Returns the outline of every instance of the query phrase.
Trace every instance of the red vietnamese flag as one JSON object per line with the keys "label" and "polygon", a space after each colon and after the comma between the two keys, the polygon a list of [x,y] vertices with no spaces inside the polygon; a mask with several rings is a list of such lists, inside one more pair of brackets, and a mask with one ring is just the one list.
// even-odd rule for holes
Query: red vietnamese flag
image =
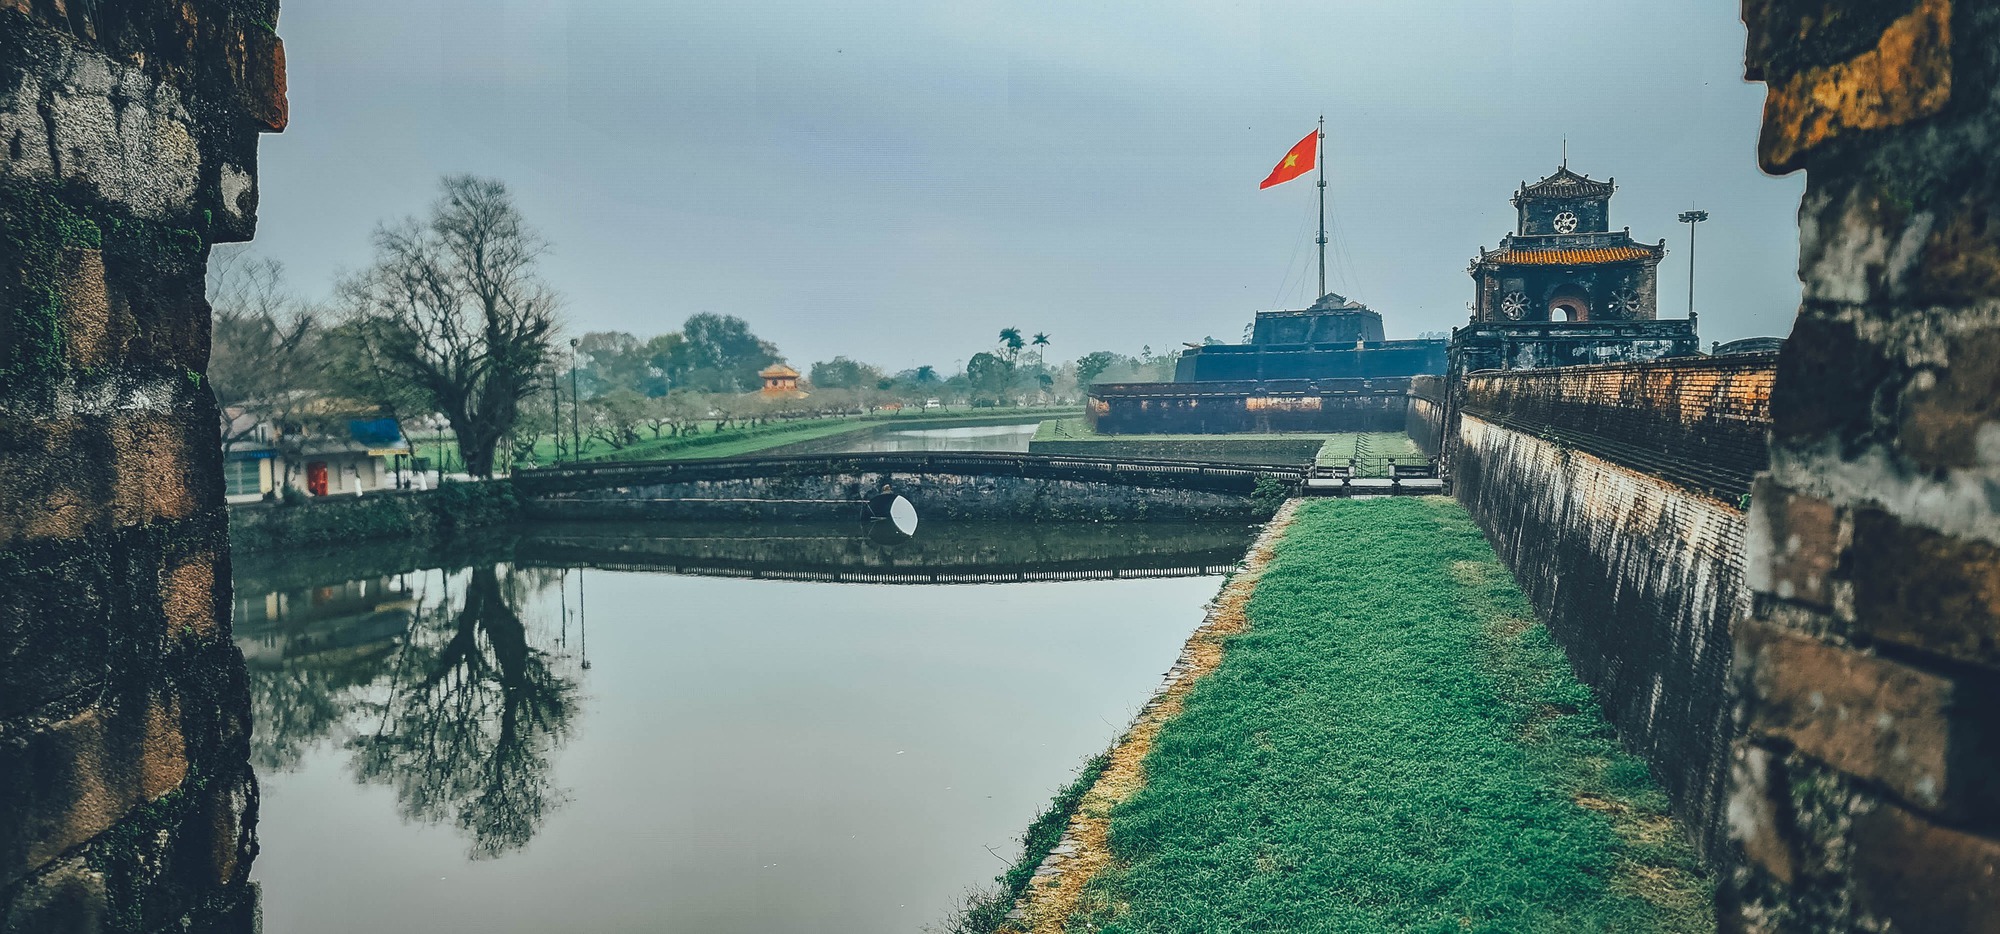
{"label": "red vietnamese flag", "polygon": [[1286,182],[1306,174],[1314,168],[1317,151],[1317,129],[1293,147],[1259,186],[1260,190]]}

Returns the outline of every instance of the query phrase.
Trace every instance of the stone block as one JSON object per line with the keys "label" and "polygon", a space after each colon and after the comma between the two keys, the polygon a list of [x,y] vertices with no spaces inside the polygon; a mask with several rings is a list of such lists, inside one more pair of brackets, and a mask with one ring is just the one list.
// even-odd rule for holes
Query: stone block
{"label": "stone block", "polygon": [[1745,585],[1752,591],[1821,608],[1829,608],[1833,601],[1833,579],[1845,546],[1840,511],[1825,500],[1791,491],[1767,478],[1758,481],[1752,495],[1753,505],[1746,522]]}
{"label": "stone block", "polygon": [[216,570],[218,558],[216,551],[204,549],[193,554],[168,559],[160,574],[160,597],[169,638],[185,637],[213,638],[219,630],[221,614],[226,613],[226,591],[218,587]]}
{"label": "stone block", "polygon": [[2000,547],[1904,523],[1882,509],[1868,508],[1854,514],[1853,609],[1855,630],[1879,638],[1962,661],[2000,668]]}
{"label": "stone block", "polygon": [[[1792,336],[1779,360],[1771,401],[1773,445],[1817,445],[1831,436],[1850,444],[1866,436],[1875,428],[1872,417],[1878,387],[1889,381],[1897,369],[1880,346],[1862,337],[1850,322],[1829,318],[1818,309],[1807,307],[1795,321]],[[1837,374],[1843,378],[1829,379],[1826,374]]]}
{"label": "stone block", "polygon": [[[1767,172],[1782,173],[1802,167],[1805,155],[1833,140],[1897,126],[1939,113],[1952,97],[1951,0],[1920,0],[1910,11],[1889,23],[1872,46],[1843,61],[1803,68],[1781,79],[1752,65],[1752,74],[1761,74],[1769,81],[1759,152],[1760,161]],[[1763,34],[1774,37],[1766,55],[1771,58],[1788,42],[1775,38],[1776,28],[1789,24],[1777,18]],[[1792,20],[1807,37],[1813,33],[1812,19]],[[1779,5],[1759,3],[1754,6],[1770,11]]]}
{"label": "stone block", "polygon": [[[214,485],[220,470],[204,470],[206,462],[216,458],[216,431],[212,424],[205,433],[190,424],[190,412],[138,413],[112,420],[109,429],[113,465],[111,480],[112,514],[118,525],[134,525],[164,519],[188,518],[195,514],[203,501],[203,491]],[[219,489],[208,492],[219,496]]]}
{"label": "stone block", "polygon": [[1797,875],[1797,859],[1781,818],[1786,812],[1784,788],[1773,786],[1772,773],[1782,771],[1781,763],[1769,751],[1751,743],[1739,741],[1733,751],[1726,815],[1729,838],[1741,848],[1745,859],[1785,885],[1791,885]]}
{"label": "stone block", "polygon": [[113,591],[109,577],[86,548],[46,548],[0,555],[0,579],[8,583],[0,592],[0,717],[14,717],[62,697],[80,692],[108,677],[110,639],[107,629]]}
{"label": "stone block", "polygon": [[1902,394],[1898,438],[1904,453],[1921,467],[1930,470],[2000,466],[2000,329],[1989,328],[1939,335],[1949,357],[1940,365],[1919,371]]}
{"label": "stone block", "polygon": [[178,701],[141,695],[94,706],[40,730],[15,737],[0,746],[0,889],[12,884],[70,848],[94,838],[112,826],[134,806],[156,799],[179,786],[188,772],[187,746],[180,726]]}
{"label": "stone block", "polygon": [[1882,803],[1855,817],[1850,841],[1853,853],[1852,871],[1859,906],[1865,914],[1887,924],[1886,930],[1922,934],[2000,934],[2000,840],[1941,826],[1893,804]]}
{"label": "stone block", "polygon": [[1884,784],[1909,801],[1926,808],[1941,809],[1961,797],[1951,765],[1953,739],[1978,739],[1954,735],[1960,711],[1953,680],[1872,654],[1745,621],[1738,626],[1737,664],[1748,685],[1749,735],[1789,742],[1804,754],[1843,771]]}
{"label": "stone block", "polygon": [[71,857],[63,860],[24,883],[7,906],[4,917],[0,917],[0,932],[7,934],[95,934],[110,927],[111,913],[104,874],[91,869],[82,858]]}
{"label": "stone block", "polygon": [[61,332],[66,362],[76,369],[94,369],[112,365],[120,357],[113,342],[112,311],[101,251],[89,249],[68,250],[64,258],[65,276],[61,291]]}

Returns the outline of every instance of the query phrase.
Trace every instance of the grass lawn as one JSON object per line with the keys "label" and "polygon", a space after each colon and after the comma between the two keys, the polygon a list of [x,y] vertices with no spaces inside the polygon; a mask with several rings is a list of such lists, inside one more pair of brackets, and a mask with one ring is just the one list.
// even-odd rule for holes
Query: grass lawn
{"label": "grass lawn", "polygon": [[1303,506],[1248,603],[1249,631],[1231,639],[1218,669],[1193,687],[1181,714],[1163,727],[1144,762],[1147,784],[1111,812],[1112,866],[1091,880],[1071,931],[1571,932],[1712,931],[1710,885],[1643,763],[1621,752],[1599,710],[1462,507],[1443,498],[1311,501]]}

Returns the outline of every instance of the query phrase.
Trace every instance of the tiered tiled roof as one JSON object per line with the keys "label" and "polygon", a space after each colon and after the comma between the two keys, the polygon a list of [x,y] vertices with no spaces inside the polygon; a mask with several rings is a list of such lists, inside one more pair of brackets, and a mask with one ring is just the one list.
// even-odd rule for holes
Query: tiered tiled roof
{"label": "tiered tiled roof", "polygon": [[1482,252],[1480,262],[1521,265],[1577,265],[1618,262],[1653,258],[1655,253],[1654,249],[1640,246],[1615,246],[1596,248],[1531,250],[1505,249]]}

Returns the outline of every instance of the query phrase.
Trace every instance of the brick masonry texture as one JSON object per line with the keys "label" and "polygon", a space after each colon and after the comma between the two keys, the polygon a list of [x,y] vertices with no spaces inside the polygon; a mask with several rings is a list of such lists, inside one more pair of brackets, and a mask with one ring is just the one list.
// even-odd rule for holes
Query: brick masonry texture
{"label": "brick masonry texture", "polygon": [[2000,179],[1991,156],[2000,116],[2000,6],[1962,0],[1747,0],[1748,76],[1768,85],[1759,157],[1767,171],[1808,171],[1800,216],[1803,305],[1772,385],[1772,460],[1751,501],[1745,539],[1746,612],[1736,627],[1737,738],[1727,807],[1732,850],[1741,858],[1724,882],[1720,915],[1724,929],[1746,931],[2000,931],[2000,653],[2000,221]]}
{"label": "brick masonry texture", "polygon": [[[1740,561],[1744,516],[1735,506],[1580,449],[1468,414],[1461,417],[1450,461],[1456,496],[1479,522],[1585,683],[1592,688],[1627,746],[1650,762],[1681,816],[1711,859],[1723,854],[1723,783],[1728,768],[1730,707],[1726,691],[1732,651],[1728,624],[1741,596]],[[1532,371],[1506,377],[1537,380],[1536,387],[1590,387],[1607,379],[1602,371],[1567,382],[1540,380]],[[1546,400],[1538,395],[1500,393],[1500,397]]]}
{"label": "brick masonry texture", "polygon": [[1694,492],[1733,502],[1750,489],[1750,479],[1767,465],[1771,383],[1777,362],[1774,354],[1679,358],[1664,361],[1539,369],[1473,375],[1465,381],[1462,412],[1568,446],[1678,484]]}
{"label": "brick masonry texture", "polygon": [[247,877],[255,845],[256,785],[248,764],[248,700],[241,657],[229,639],[227,543],[214,403],[205,383],[210,320],[202,289],[210,243],[247,239],[254,229],[257,136],[286,122],[282,52],[273,0],[205,4],[0,0],[0,931],[248,931],[256,913]]}

